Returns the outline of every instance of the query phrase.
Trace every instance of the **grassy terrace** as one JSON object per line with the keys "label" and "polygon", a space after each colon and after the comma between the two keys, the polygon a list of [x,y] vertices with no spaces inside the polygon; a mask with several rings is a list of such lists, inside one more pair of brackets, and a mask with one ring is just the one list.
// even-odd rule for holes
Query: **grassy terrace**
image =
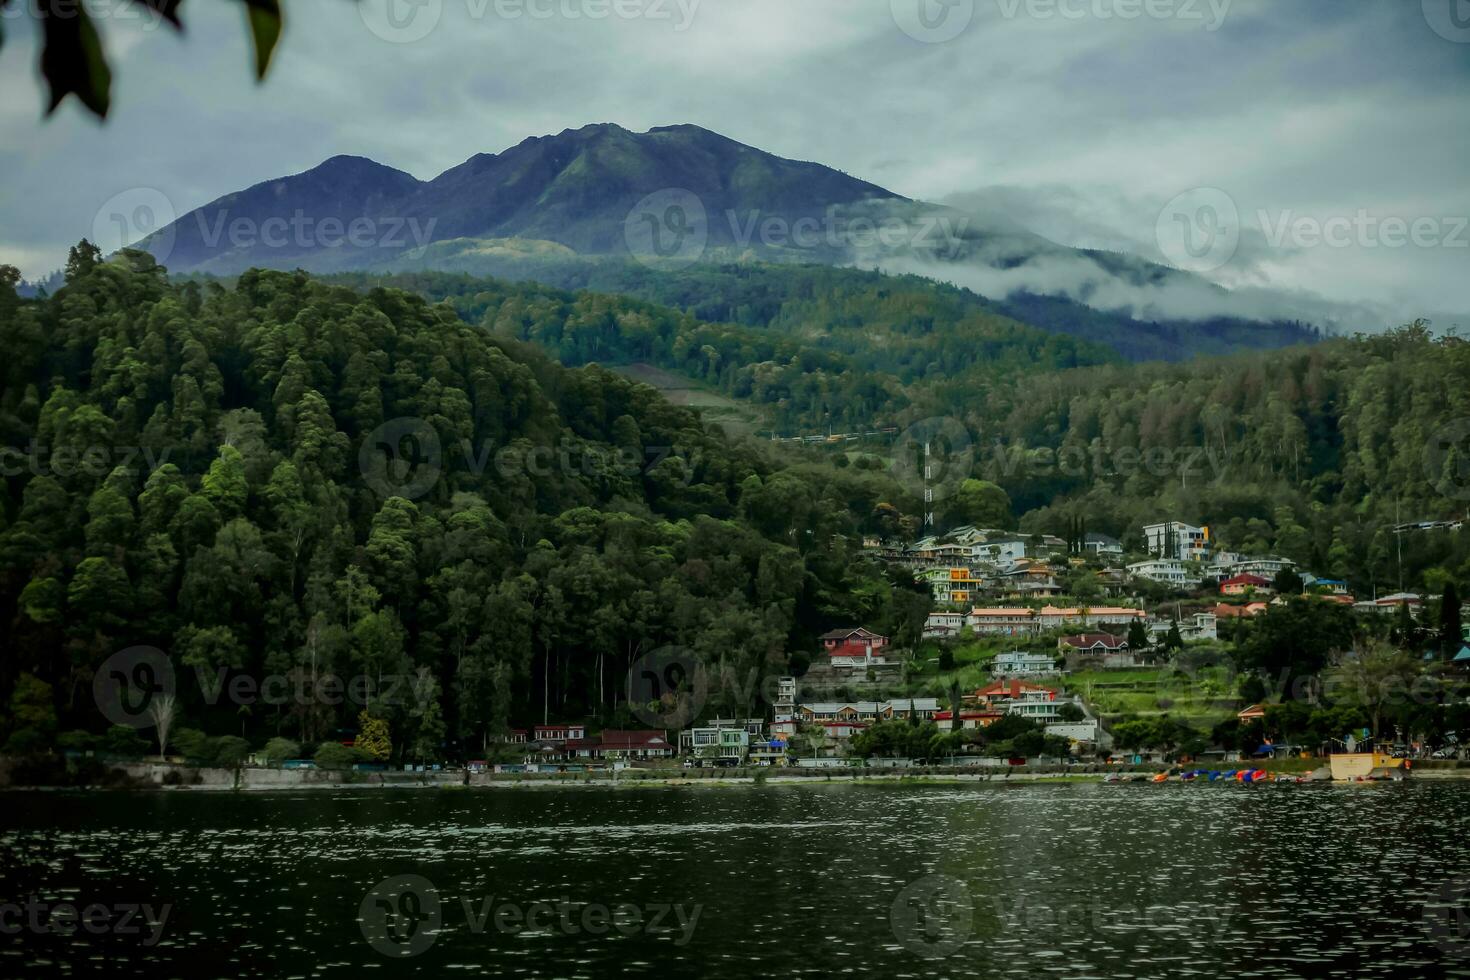
{"label": "grassy terrace", "polygon": [[1228,667],[1204,667],[1192,672],[1184,672],[1170,668],[1152,668],[1116,671],[1088,671],[1068,675],[1066,682],[1068,690],[1082,694],[1088,702],[1105,715],[1133,715],[1141,717],[1168,715],[1175,720],[1205,730],[1235,714],[1241,705]]}
{"label": "grassy terrace", "polygon": [[[1131,715],[1144,718],[1165,715],[1204,731],[1235,714],[1241,706],[1234,676],[1227,666],[1210,666],[1186,669],[1169,665],[1134,669],[1081,671],[1063,675],[1061,682],[1067,692],[1079,694],[1098,711],[1107,716]],[[969,692],[992,682],[989,665],[1001,651],[1013,649],[1047,650],[1052,640],[1044,640],[1046,647],[1033,640],[1005,637],[986,637],[955,645],[952,651],[954,668],[942,671],[930,652],[923,655],[921,670],[909,676],[905,693],[945,697],[953,685]]]}

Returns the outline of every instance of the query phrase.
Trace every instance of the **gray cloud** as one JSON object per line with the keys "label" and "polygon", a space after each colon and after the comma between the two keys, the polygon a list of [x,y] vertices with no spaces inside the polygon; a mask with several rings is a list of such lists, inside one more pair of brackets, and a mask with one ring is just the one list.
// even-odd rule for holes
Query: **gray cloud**
{"label": "gray cloud", "polygon": [[966,29],[947,43],[922,43],[897,28],[888,0],[667,0],[672,17],[592,18],[596,0],[524,0],[553,16],[507,15],[495,0],[442,0],[442,18],[423,39],[398,45],[374,35],[349,1],[292,0],[286,34],[270,79],[258,86],[250,79],[248,46],[238,11],[225,4],[187,6],[187,37],[128,23],[102,24],[118,76],[114,118],[99,126],[71,106],[42,124],[33,24],[11,17],[0,57],[0,158],[13,188],[0,202],[0,256],[35,276],[60,264],[68,244],[91,232],[98,209],[120,192],[140,187],[162,190],[178,213],[271,176],[302,171],[337,153],[360,154],[427,178],[473,155],[590,122],[611,121],[633,129],[689,121],[785,156],[824,162],[912,197],[956,204],[1063,244],[1158,255],[1152,232],[1161,206],[1190,187],[1221,187],[1238,205],[1246,231],[1231,263],[1210,273],[1228,293],[1191,283],[1133,287],[1091,285],[1086,262],[1050,260],[1022,273],[975,272],[977,288],[1002,289],[1020,279],[1092,291],[1093,301],[1207,312],[1216,301],[1269,312],[1285,295],[1308,307],[1380,310],[1366,319],[1395,322],[1426,311],[1470,309],[1463,273],[1468,252],[1452,248],[1274,247],[1251,230],[1257,210],[1326,220],[1360,211],[1412,219],[1470,214],[1470,47],[1435,34],[1415,3],[1342,4],[1333,0],[1233,0],[1215,29],[1182,13],[1212,10],[1207,0],[1159,0],[1174,17],[1123,19],[1128,0],[976,0]]}

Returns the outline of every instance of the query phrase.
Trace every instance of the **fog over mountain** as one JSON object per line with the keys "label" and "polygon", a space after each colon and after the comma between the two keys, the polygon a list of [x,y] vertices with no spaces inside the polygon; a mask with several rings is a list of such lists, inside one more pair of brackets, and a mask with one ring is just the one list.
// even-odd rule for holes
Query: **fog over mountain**
{"label": "fog over mountain", "polygon": [[[612,120],[633,133],[685,121],[786,159],[817,161],[909,199],[940,203],[995,216],[1066,247],[1118,251],[1158,260],[1155,223],[1170,200],[1199,188],[1222,189],[1238,209],[1240,236],[1230,260],[1201,274],[1228,293],[1185,280],[1133,287],[1096,275],[1088,262],[1066,254],[998,272],[983,264],[948,276],[994,293],[1019,285],[1183,317],[1215,313],[1301,316],[1365,328],[1428,314],[1447,327],[1468,308],[1456,216],[1470,215],[1463,164],[1470,149],[1470,106],[1457,93],[1470,71],[1467,48],[1431,4],[1345,4],[1329,1],[1162,4],[1162,16],[1120,16],[1107,3],[1043,4],[981,0],[956,4],[952,37],[915,37],[887,0],[662,4],[660,17],[499,16],[493,4],[429,3],[413,18],[414,37],[387,35],[376,16],[387,0],[363,0],[360,16],[341,16],[336,4],[294,4],[271,74],[260,89],[237,68],[249,55],[230,4],[190,10],[188,44],[141,18],[110,23],[104,42],[125,88],[105,126],[69,105],[38,135],[37,30],[27,17],[8,18],[0,81],[13,96],[0,109],[0,164],[51,178],[0,202],[0,256],[34,279],[61,267],[68,244],[94,234],[108,250],[157,229],[116,225],[107,204],[139,189],[162,196],[174,216],[275,176],[306,172],[338,154],[372,159],[426,182],[472,156],[515,146],[527,137]],[[1352,219],[1362,211],[1375,221],[1442,221],[1423,245],[1388,246],[1355,232],[1341,248],[1265,234],[1282,221]],[[108,159],[105,179],[90,170],[96,159]]]}

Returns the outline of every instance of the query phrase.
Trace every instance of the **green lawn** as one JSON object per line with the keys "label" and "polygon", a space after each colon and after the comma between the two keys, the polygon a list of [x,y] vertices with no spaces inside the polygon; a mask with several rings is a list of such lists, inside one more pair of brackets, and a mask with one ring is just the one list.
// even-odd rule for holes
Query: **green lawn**
{"label": "green lawn", "polygon": [[1068,676],[1068,689],[1080,694],[1099,711],[1108,715],[1133,715],[1141,717],[1168,715],[1176,720],[1204,730],[1230,717],[1239,710],[1240,702],[1228,669],[1221,667],[1207,667],[1190,674],[1166,668],[1146,668],[1122,671],[1087,671]]}

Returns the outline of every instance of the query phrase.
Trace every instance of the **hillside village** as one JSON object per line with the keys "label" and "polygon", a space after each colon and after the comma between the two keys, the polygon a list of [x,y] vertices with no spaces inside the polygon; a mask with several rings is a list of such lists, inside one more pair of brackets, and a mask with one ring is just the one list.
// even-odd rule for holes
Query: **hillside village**
{"label": "hillside village", "polygon": [[[889,637],[857,623],[826,631],[805,674],[778,678],[764,717],[699,719],[681,731],[609,732],[588,740],[584,726],[544,726],[512,733],[509,740],[525,747],[525,758],[500,769],[588,767],[684,758],[684,766],[1014,765],[1026,762],[1125,761],[1280,756],[1318,748],[1281,739],[1267,707],[1250,701],[1224,650],[1244,625],[1295,598],[1345,609],[1372,622],[1419,625],[1432,598],[1408,591],[1360,598],[1344,582],[1323,578],[1280,556],[1242,554],[1216,547],[1208,527],[1170,521],[1140,528],[1138,553],[1106,534],[1078,533],[1071,539],[967,526],[902,545],[870,538],[864,549],[877,560],[904,569],[929,589],[931,604],[917,649],[902,649]],[[1448,670],[1470,672],[1470,635],[1463,632],[1444,658]],[[1460,532],[1460,522],[1404,526],[1400,532]],[[1441,660],[1438,650],[1427,650],[1424,660]]]}

